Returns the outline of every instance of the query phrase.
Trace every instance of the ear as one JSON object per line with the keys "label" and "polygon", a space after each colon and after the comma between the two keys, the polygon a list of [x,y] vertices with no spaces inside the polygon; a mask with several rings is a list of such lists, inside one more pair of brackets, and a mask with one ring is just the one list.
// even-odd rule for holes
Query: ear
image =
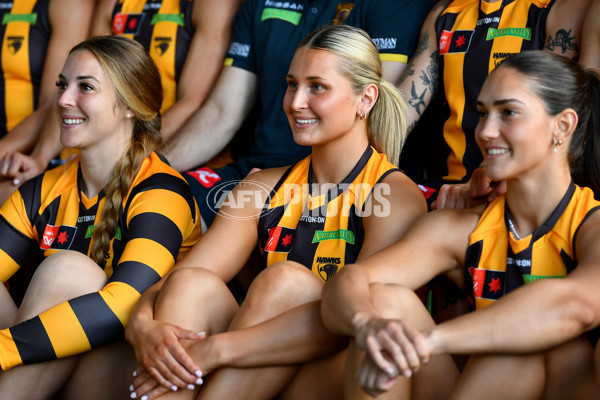
{"label": "ear", "polygon": [[578,120],[578,116],[576,112],[571,108],[567,108],[555,116],[555,121],[554,138],[564,141],[570,138],[577,126]]}
{"label": "ear", "polygon": [[358,114],[365,113],[369,113],[373,107],[378,97],[378,87],[374,84],[370,84],[365,88],[361,97],[359,107]]}

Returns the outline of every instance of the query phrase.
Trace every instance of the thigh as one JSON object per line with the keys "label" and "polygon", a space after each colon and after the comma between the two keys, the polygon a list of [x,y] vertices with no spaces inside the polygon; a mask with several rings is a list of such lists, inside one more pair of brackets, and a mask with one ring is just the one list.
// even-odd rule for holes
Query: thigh
{"label": "thigh", "polygon": [[132,347],[123,339],[116,341],[91,351],[81,356],[79,361],[71,377],[62,390],[62,400],[85,399],[89,400],[112,399],[117,400],[130,398],[129,386],[132,382],[132,374],[137,365]]}
{"label": "thigh", "polygon": [[595,378],[594,361],[594,349],[586,337],[582,336],[562,345],[548,352],[546,358],[546,362],[547,382],[543,399],[585,399],[600,398],[600,389]]}
{"label": "thigh", "polygon": [[347,350],[338,353],[333,356],[302,365],[292,380],[278,398],[281,400],[328,399],[328,400],[343,399],[343,381]]}
{"label": "thigh", "polygon": [[475,399],[479,398],[504,400],[505,399],[540,399],[544,391],[545,381],[545,358],[543,354],[527,355],[509,355],[496,354],[492,355],[472,355],[453,389],[451,399]]}

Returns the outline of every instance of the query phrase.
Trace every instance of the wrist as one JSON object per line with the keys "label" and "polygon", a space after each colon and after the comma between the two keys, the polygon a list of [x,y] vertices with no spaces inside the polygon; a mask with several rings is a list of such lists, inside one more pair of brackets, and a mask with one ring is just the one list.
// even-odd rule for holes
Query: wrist
{"label": "wrist", "polygon": [[430,351],[432,355],[442,354],[447,352],[444,346],[443,340],[443,336],[439,330],[434,327],[429,332],[424,332]]}
{"label": "wrist", "polygon": [[370,320],[374,317],[372,314],[365,312],[357,312],[352,316],[351,321],[352,328],[353,332],[353,336],[356,336]]}

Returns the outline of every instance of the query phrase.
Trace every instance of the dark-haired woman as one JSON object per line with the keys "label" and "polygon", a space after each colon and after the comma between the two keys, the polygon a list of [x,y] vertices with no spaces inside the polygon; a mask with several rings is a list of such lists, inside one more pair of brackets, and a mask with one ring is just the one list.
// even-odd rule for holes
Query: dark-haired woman
{"label": "dark-haired woman", "polygon": [[[417,391],[428,382],[420,378],[422,363],[435,365],[440,354],[472,354],[455,385],[443,372],[435,382],[448,381],[448,398],[597,398],[600,392],[593,376],[593,350],[597,337],[588,332],[600,324],[600,246],[600,202],[595,200],[593,190],[575,185],[571,173],[598,188],[598,175],[590,174],[589,163],[599,163],[592,155],[598,150],[598,111],[600,87],[597,75],[566,59],[540,51],[519,53],[504,62],[486,79],[477,102],[479,114],[476,136],[490,179],[507,182],[507,192],[485,206],[468,210],[442,210],[423,217],[399,242],[371,258],[344,269],[324,291],[323,316],[327,327],[335,333],[354,336],[356,347],[367,352],[356,376],[348,370],[348,383],[357,381],[368,394],[392,398],[408,397],[411,388]],[[477,311],[435,326],[411,291],[443,272],[463,285]],[[350,398],[365,397],[358,388]]]}

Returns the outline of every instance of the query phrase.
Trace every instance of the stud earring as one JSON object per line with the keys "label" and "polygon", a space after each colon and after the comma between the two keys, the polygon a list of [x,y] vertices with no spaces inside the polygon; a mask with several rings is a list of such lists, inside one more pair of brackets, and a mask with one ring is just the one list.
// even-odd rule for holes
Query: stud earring
{"label": "stud earring", "polygon": [[563,142],[562,139],[558,139],[554,138],[553,141],[554,148],[553,150],[556,154],[558,146],[562,145]]}
{"label": "stud earring", "polygon": [[127,111],[126,116],[128,119],[132,118],[132,114],[128,112]]}
{"label": "stud earring", "polygon": [[365,112],[363,112],[359,114],[359,118],[362,120],[366,119],[367,115],[367,113]]}

